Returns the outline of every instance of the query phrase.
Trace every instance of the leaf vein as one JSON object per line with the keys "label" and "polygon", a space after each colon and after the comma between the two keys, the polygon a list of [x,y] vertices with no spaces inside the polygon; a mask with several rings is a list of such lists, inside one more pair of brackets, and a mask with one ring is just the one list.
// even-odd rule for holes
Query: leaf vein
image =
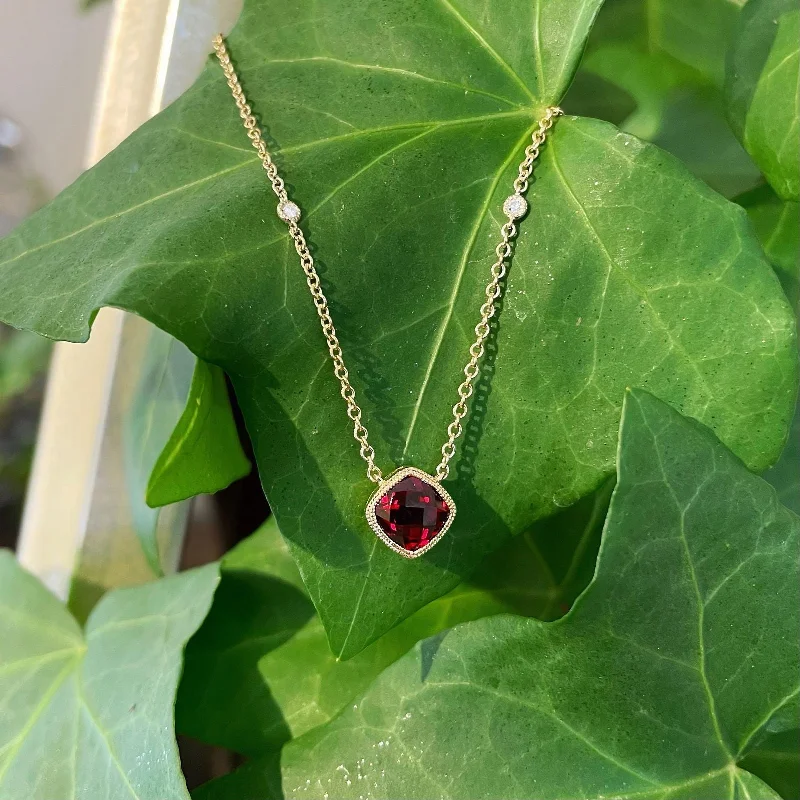
{"label": "leaf vein", "polygon": [[532,94],[530,90],[521,78],[480,33],[449,0],[439,0],[456,18],[463,26],[479,43],[482,47],[520,87],[531,100],[536,102],[537,98]]}

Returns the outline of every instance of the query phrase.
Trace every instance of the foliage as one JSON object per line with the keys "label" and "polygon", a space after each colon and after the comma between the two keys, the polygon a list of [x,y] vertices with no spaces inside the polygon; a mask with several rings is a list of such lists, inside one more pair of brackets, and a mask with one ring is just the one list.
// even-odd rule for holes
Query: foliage
{"label": "foliage", "polygon": [[[130,424],[136,492],[154,505],[218,487],[245,469],[225,393],[223,369],[235,389],[274,517],[222,560],[218,592],[214,567],[106,596],[83,633],[32,580],[11,565],[0,658],[0,702],[14,709],[0,745],[11,798],[77,797],[186,797],[175,759],[171,712],[183,648],[190,635],[174,720],[179,731],[249,758],[239,771],[197,789],[196,800],[293,797],[454,798],[769,800],[797,797],[797,516],[799,475],[796,437],[784,448],[796,401],[798,268],[796,137],[794,12],[779,0],[674,0],[488,0],[297,2],[249,0],[229,42],[244,84],[300,205],[380,465],[435,463],[476,316],[503,202],[530,131],[548,104],[566,107],[541,154],[505,291],[449,489],[460,507],[453,531],[424,558],[408,563],[381,547],[362,519],[369,492],[301,274],[217,65],[210,62],[194,87],[0,244],[0,317],[58,339],[85,340],[97,308],[113,304],[141,315],[162,328],[160,370],[173,363],[182,391],[150,380]],[[63,740],[74,754],[34,780],[47,740],[76,718],[52,702],[40,657],[72,687],[101,656],[100,676],[125,673],[85,701],[126,744],[152,734],[157,758],[136,760],[95,738],[92,751],[73,726]],[[113,652],[93,638],[103,617],[126,616]],[[29,597],[50,638],[35,639],[15,611]],[[144,607],[159,602],[181,618],[156,632]],[[146,706],[154,727],[139,729],[119,709]],[[146,410],[164,401],[170,410],[146,436]],[[89,755],[104,786],[81,783]]]}
{"label": "foliage", "polygon": [[161,547],[157,535],[158,508],[206,492],[218,491],[249,472],[250,465],[241,448],[230,406],[224,375],[220,369],[194,357],[184,345],[160,330],[152,329],[142,357],[142,370],[125,424],[125,450],[126,476],[132,498],[133,523],[148,562],[155,574],[161,574]]}
{"label": "foliage", "polygon": [[[797,719],[798,671],[798,518],[779,506],[770,487],[745,469],[711,434],[643,392],[630,394],[623,414],[617,484],[610,508],[596,579],[569,615],[556,624],[510,617],[486,619],[458,627],[437,642],[434,654],[425,641],[381,676],[359,702],[331,724],[291,743],[281,761],[285,794],[358,798],[366,792],[379,797],[642,797],[723,798],[735,791],[762,798],[776,797],[764,784],[734,766],[764,731],[786,729]],[[246,784],[234,778],[240,796],[247,796]],[[468,724],[459,724],[465,708],[471,709]],[[720,521],[728,533],[723,541],[717,534]]]}
{"label": "foliage", "polygon": [[[298,572],[272,518],[259,531],[227,555],[222,566],[222,582],[209,617],[189,647],[177,710],[178,731],[247,755],[260,755],[329,720],[360,695],[377,675],[419,641],[458,623],[508,611],[550,620],[561,615],[591,579],[611,484],[573,507],[516,538],[485,561],[473,580],[432,602],[349,661],[340,661],[330,652],[320,619],[314,612]],[[293,667],[303,664],[302,680]],[[236,715],[230,715],[229,708],[241,709]]]}
{"label": "foliage", "polygon": [[43,586],[17,566],[8,552],[0,552],[0,690],[4,712],[0,720],[0,793],[1,797],[41,800],[71,797],[137,798],[156,800],[189,799],[180,771],[172,721],[172,703],[181,668],[181,649],[206,614],[219,575],[216,566],[210,566],[140,587],[119,590],[106,596],[91,615],[84,634],[71,616]]}
{"label": "foliage", "polygon": [[798,73],[800,65],[800,11],[791,0],[751,0],[742,12],[736,39],[730,54],[727,88],[730,117],[745,146],[779,196],[786,200],[798,201],[800,192],[800,156],[797,145],[800,128],[797,109]]}
{"label": "foliage", "polygon": [[29,389],[37,377],[41,375],[46,366],[50,352],[50,344],[40,336],[24,331],[16,331],[3,328],[0,332],[0,413],[13,398]]}
{"label": "foliage", "polygon": [[[738,5],[727,0],[673,0],[669,2],[630,0],[607,0],[589,40],[576,82],[565,100],[565,106],[579,113],[603,118],[616,123],[625,131],[655,143],[680,158],[693,173],[726,197],[733,197],[756,186],[763,178],[726,123],[725,103],[720,87],[725,66],[725,54],[731,43],[737,19]],[[632,102],[628,107],[618,99],[611,101],[613,94],[621,90],[629,95]]]}
{"label": "foliage", "polygon": [[32,452],[36,429],[36,417],[41,397],[42,379],[50,354],[50,343],[33,333],[14,330],[0,324],[0,544],[13,541]]}
{"label": "foliage", "polygon": [[201,493],[214,493],[250,472],[250,464],[241,447],[230,406],[224,373],[217,367],[196,359],[184,408],[164,448],[159,454],[148,480],[146,499],[151,506],[161,506],[189,498]]}
{"label": "foliage", "polygon": [[[142,314],[230,374],[250,433],[266,494],[337,654],[349,658],[429,601],[451,589],[503,540],[593,490],[612,472],[622,392],[629,385],[642,385],[708,424],[752,467],[761,469],[775,459],[784,439],[795,393],[794,320],[742,212],[699,183],[673,158],[596,120],[568,118],[558,122],[529,195],[533,209],[519,238],[499,324],[451,486],[460,508],[452,534],[421,563],[406,562],[379,545],[364,519],[361,499],[370,492],[350,431],[329,409],[340,401],[314,314],[281,223],[269,210],[262,170],[248,146],[218,67],[211,63],[196,85],[0,245],[0,314],[52,336],[84,339],[97,305],[113,304]],[[312,241],[331,244],[320,252],[337,324],[382,464],[435,462],[485,281],[485,260],[497,235],[496,215],[525,139],[545,105],[560,100],[569,82],[599,3],[586,0],[532,4],[522,25],[517,2],[497,0],[490,15],[444,3],[392,8],[369,1],[326,3],[323,18],[312,3],[300,5],[289,18],[265,1],[248,3],[230,43],[256,108],[266,121],[307,215]]]}

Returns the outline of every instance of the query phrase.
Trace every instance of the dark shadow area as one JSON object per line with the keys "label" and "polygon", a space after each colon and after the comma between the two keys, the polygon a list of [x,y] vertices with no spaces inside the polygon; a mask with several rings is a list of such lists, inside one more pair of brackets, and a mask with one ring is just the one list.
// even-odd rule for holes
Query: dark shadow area
{"label": "dark shadow area", "polygon": [[49,355],[49,344],[44,340],[36,341],[32,335],[0,324],[0,547],[14,549],[17,542],[25,495],[39,422]]}
{"label": "dark shadow area", "polygon": [[428,638],[421,642],[420,647],[421,680],[424,682],[427,678],[433,665],[434,659],[444,639],[448,634],[450,629],[446,629]]}
{"label": "dark shadow area", "polygon": [[601,77],[585,70],[579,70],[561,103],[567,114],[605,120],[619,127],[637,108],[637,103],[631,95],[620,87]]}
{"label": "dark shadow area", "polygon": [[255,531],[269,516],[270,510],[262,488],[252,443],[247,431],[243,416],[234,392],[228,380],[228,393],[240,441],[245,454],[253,466],[249,474],[214,495],[220,518],[221,528],[226,534],[226,551]]}
{"label": "dark shadow area", "polygon": [[612,478],[599,489],[561,512],[537,522],[528,530],[514,537],[488,556],[465,584],[489,592],[511,611],[524,616],[532,616],[546,621],[556,619],[567,613],[576,598],[588,585],[594,574],[605,520],[614,483]]}
{"label": "dark shadow area", "polygon": [[259,661],[297,633],[315,613],[310,600],[301,592],[289,584],[255,571],[238,569],[224,571],[208,617],[186,647],[184,670],[177,696],[176,711],[176,731],[250,757],[277,748],[291,738],[290,731],[259,670]]}
{"label": "dark shadow area", "polygon": [[[255,380],[240,377],[232,379],[242,412],[250,422],[249,432],[258,464],[271,464],[271,469],[261,475],[263,490],[281,510],[281,533],[295,545],[310,551],[327,565],[342,568],[362,563],[366,557],[363,540],[349,529],[341,515],[326,479],[286,412],[268,391],[264,391],[265,378],[262,374]],[[364,503],[369,496],[372,485],[362,473],[358,481],[363,487]],[[360,473],[359,462],[354,460],[353,468]],[[354,458],[357,458],[357,445],[353,442]],[[311,496],[315,498],[314,504],[308,503]]]}
{"label": "dark shadow area", "polygon": [[221,790],[224,797],[240,800],[284,800],[285,796],[282,787],[280,764],[280,752],[272,752],[246,762],[226,777],[224,792],[214,779],[191,792],[193,800],[218,800]]}
{"label": "dark shadow area", "polygon": [[191,791],[200,786],[230,773],[243,763],[241,758],[235,753],[227,749],[209,745],[186,736],[178,735],[177,740],[182,771],[187,784],[187,788]]}

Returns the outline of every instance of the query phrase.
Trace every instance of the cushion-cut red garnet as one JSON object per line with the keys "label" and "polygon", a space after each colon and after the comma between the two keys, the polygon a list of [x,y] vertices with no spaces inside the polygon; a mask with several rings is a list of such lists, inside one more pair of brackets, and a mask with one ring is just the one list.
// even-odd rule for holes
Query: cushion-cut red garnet
{"label": "cushion-cut red garnet", "polygon": [[445,500],[434,488],[420,478],[411,475],[404,478],[387,491],[378,501],[375,507],[377,521],[383,531],[396,543],[408,551],[415,551],[429,544],[442,530],[450,514],[450,510]]}

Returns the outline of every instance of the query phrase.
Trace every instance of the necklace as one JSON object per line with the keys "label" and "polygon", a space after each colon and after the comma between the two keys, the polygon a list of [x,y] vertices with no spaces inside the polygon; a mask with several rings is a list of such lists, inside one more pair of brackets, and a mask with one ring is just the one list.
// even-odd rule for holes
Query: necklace
{"label": "necklace", "polygon": [[502,209],[508,221],[501,226],[501,241],[495,249],[496,259],[491,268],[491,279],[485,289],[486,299],[480,308],[480,320],[475,328],[476,339],[469,349],[469,359],[463,371],[465,378],[458,388],[459,399],[452,409],[454,417],[447,430],[447,440],[441,449],[442,458],[433,476],[415,467],[401,467],[385,478],[375,463],[375,452],[368,440],[368,436],[343,357],[343,353],[312,256],[300,227],[301,209],[289,196],[264,141],[262,133],[248,103],[226,47],[222,34],[213,37],[213,46],[249,138],[256,151],[278,200],[277,215],[287,224],[318,314],[349,419],[353,425],[353,434],[360,447],[360,455],[366,464],[368,478],[377,485],[366,506],[366,519],[371,529],[389,548],[407,558],[419,557],[440,541],[455,519],[456,507],[452,498],[440,483],[449,475],[449,463],[456,451],[455,442],[462,433],[461,421],[468,413],[467,403],[474,391],[473,386],[490,329],[489,320],[494,316],[512,251],[511,242],[518,232],[515,223],[527,213],[528,205],[524,196],[540,149],[556,118],[563,113],[559,107],[549,107],[533,132],[513,184],[514,193],[505,200]]}

